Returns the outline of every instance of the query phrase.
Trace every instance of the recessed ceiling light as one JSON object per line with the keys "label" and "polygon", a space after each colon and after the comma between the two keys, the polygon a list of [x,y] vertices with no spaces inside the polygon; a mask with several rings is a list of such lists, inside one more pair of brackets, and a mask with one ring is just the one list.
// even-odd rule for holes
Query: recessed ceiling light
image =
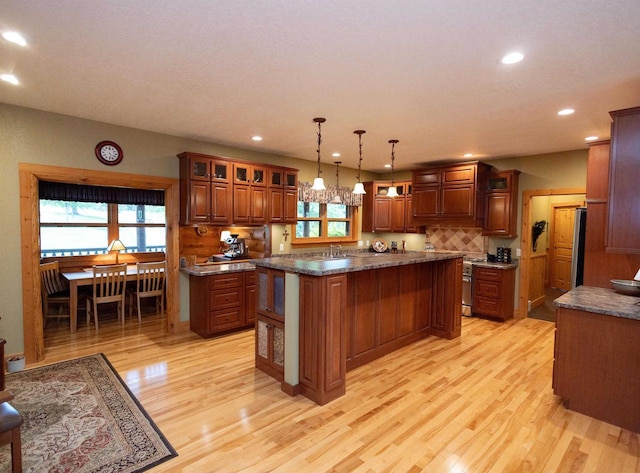
{"label": "recessed ceiling light", "polygon": [[385,164],[384,167],[386,168],[390,168],[393,166],[390,164]]}
{"label": "recessed ceiling light", "polygon": [[590,136],[585,137],[585,141],[595,141],[599,139],[599,137],[594,135]]}
{"label": "recessed ceiling light", "polygon": [[337,152],[333,152],[335,153],[332,153],[332,157],[340,157],[341,155],[341,154]]}
{"label": "recessed ceiling light", "polygon": [[501,60],[502,63],[505,64],[509,65],[517,63],[523,60],[524,56],[522,53],[518,52],[513,52],[504,56]]}
{"label": "recessed ceiling light", "polygon": [[27,43],[25,39],[19,33],[11,31],[6,32],[2,33],[2,37],[6,40],[24,47],[28,44]]}
{"label": "recessed ceiling light", "polygon": [[471,153],[467,153],[463,155],[463,157],[467,158],[475,156]]}
{"label": "recessed ceiling light", "polygon": [[575,110],[571,108],[565,108],[567,109],[563,109],[556,113],[559,114],[557,115],[564,116],[574,114]]}
{"label": "recessed ceiling light", "polygon": [[0,77],[0,79],[6,82],[8,82],[15,85],[19,85],[19,82],[16,76],[12,74],[1,74]]}
{"label": "recessed ceiling light", "polygon": [[251,139],[254,141],[262,141],[263,138],[261,136],[255,135],[254,137],[253,135]]}

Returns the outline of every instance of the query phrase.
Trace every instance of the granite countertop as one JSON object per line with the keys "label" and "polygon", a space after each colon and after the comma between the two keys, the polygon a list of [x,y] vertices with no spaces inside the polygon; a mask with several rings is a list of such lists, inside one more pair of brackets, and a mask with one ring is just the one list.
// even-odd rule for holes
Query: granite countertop
{"label": "granite countertop", "polygon": [[496,262],[480,261],[472,261],[472,264],[475,266],[487,268],[507,270],[508,269],[518,268],[518,264],[517,260],[513,260],[509,263]]}
{"label": "granite countertop", "polygon": [[191,265],[179,268],[181,271],[194,276],[206,276],[226,273],[252,271],[255,270],[255,265],[248,262],[238,262],[234,263],[207,263]]}
{"label": "granite countertop", "polygon": [[640,320],[640,298],[621,294],[618,293],[612,289],[586,286],[579,286],[554,300],[555,307],[579,310],[589,312],[606,315],[631,319]]}
{"label": "granite countertop", "polygon": [[398,254],[363,252],[347,253],[340,256],[332,257],[317,255],[291,255],[279,257],[274,257],[257,260],[251,260],[255,265],[295,273],[320,276],[382,268],[460,258],[465,254],[461,252],[437,252],[409,251],[405,253],[396,253]]}

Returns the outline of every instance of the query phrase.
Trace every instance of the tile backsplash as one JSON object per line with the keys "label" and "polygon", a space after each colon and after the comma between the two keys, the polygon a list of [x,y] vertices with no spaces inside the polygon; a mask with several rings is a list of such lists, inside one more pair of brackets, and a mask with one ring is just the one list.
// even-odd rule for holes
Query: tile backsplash
{"label": "tile backsplash", "polygon": [[463,251],[478,253],[486,253],[489,247],[489,237],[482,236],[482,229],[478,228],[429,228],[426,233],[426,239],[432,243],[436,250]]}

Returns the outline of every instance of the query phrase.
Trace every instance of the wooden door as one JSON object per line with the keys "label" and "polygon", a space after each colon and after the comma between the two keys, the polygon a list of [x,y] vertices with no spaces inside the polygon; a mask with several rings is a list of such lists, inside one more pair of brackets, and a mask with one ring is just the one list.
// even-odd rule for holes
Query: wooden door
{"label": "wooden door", "polygon": [[268,189],[265,187],[257,187],[252,184],[250,194],[250,223],[267,223],[269,210],[268,203]]}
{"label": "wooden door", "polygon": [[189,199],[189,214],[186,219],[191,222],[208,222],[210,218],[210,200],[211,184],[207,181],[195,180],[190,182]]}
{"label": "wooden door", "polygon": [[283,204],[283,223],[297,223],[297,209],[298,193],[297,189],[284,189]]}
{"label": "wooden door", "polygon": [[283,189],[270,187],[268,190],[269,194],[268,199],[269,209],[270,207],[269,216],[269,221],[275,223],[279,223],[283,222],[284,217],[283,200]]}
{"label": "wooden door", "polygon": [[442,188],[441,201],[441,215],[445,218],[474,218],[474,200],[475,188],[473,184],[467,184],[465,185],[447,186]]}
{"label": "wooden door", "polygon": [[405,212],[406,200],[404,196],[400,196],[392,199],[392,204],[391,217],[392,221],[391,232],[404,232],[406,228],[405,225]]}
{"label": "wooden door", "polygon": [[232,215],[233,211],[232,204],[232,197],[230,188],[228,184],[222,184],[214,181],[211,185],[211,215],[210,219],[212,223],[223,224],[223,223],[230,224],[232,223]]}
{"label": "wooden door", "polygon": [[568,205],[554,205],[552,216],[552,232],[551,236],[552,242],[551,248],[550,279],[552,286],[563,290],[571,290],[571,263],[573,248],[573,238],[575,215],[575,209],[579,206],[576,204],[570,204]]}
{"label": "wooden door", "polygon": [[373,230],[379,232],[392,232],[392,202],[391,198],[385,197],[376,197],[374,201],[375,208],[374,215],[374,226]]}
{"label": "wooden door", "polygon": [[440,188],[436,186],[432,187],[420,187],[414,186],[412,196],[412,202],[413,216],[416,220],[434,218],[439,217],[440,199]]}

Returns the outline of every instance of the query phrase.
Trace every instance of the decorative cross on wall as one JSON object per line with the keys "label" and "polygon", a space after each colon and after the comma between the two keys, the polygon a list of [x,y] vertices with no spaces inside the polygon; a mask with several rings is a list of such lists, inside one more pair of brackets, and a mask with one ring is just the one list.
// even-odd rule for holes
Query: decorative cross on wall
{"label": "decorative cross on wall", "polygon": [[282,234],[283,238],[284,236],[284,241],[287,241],[287,236],[288,238],[289,234],[286,228],[285,228],[284,232]]}

